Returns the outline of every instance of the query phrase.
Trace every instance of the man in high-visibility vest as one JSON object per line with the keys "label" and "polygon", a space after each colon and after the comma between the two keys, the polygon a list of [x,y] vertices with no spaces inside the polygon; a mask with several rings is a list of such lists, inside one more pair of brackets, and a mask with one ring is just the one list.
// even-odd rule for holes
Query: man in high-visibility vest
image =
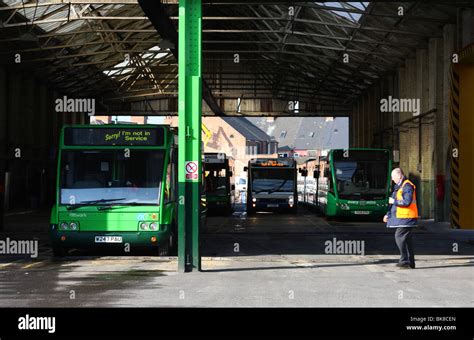
{"label": "man in high-visibility vest", "polygon": [[383,220],[389,228],[396,228],[395,235],[395,240],[400,252],[400,259],[397,265],[402,269],[415,269],[415,262],[412,233],[412,228],[417,226],[418,220],[418,211],[416,201],[416,188],[414,184],[406,178],[403,172],[399,167],[392,171],[391,176],[392,180],[395,184],[393,193],[389,199],[389,209]]}

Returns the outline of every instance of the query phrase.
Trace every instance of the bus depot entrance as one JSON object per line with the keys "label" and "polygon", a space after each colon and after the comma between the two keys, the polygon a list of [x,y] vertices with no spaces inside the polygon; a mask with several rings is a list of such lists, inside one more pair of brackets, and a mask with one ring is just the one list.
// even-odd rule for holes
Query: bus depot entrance
{"label": "bus depot entrance", "polygon": [[[0,287],[5,287],[4,305],[72,305],[63,295],[78,290],[82,306],[101,305],[220,306],[251,306],[378,305],[402,306],[465,305],[473,301],[465,298],[472,284],[472,215],[469,209],[471,118],[472,9],[453,0],[430,5],[419,1],[410,5],[387,2],[308,2],[256,1],[145,0],[29,1],[0,0],[0,253]],[[412,234],[417,266],[409,275],[396,271],[401,256],[393,230],[383,221],[389,210],[396,222],[414,218],[414,205],[402,206],[407,196],[417,197],[418,225]],[[403,171],[405,180],[392,183],[392,170]],[[397,293],[401,285],[409,298],[399,299]]]}

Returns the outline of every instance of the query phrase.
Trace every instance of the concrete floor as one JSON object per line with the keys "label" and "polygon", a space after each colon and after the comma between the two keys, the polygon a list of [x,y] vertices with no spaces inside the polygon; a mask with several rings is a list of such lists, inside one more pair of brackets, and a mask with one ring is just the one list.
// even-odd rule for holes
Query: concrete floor
{"label": "concrete floor", "polygon": [[[398,307],[417,306],[474,306],[474,236],[472,232],[447,231],[428,225],[415,231],[417,270],[400,270],[394,266],[398,258],[392,230],[386,229],[382,223],[370,222],[328,221],[302,208],[298,215],[258,214],[248,218],[241,208],[231,217],[209,217],[207,226],[202,235],[203,273],[177,274],[177,258],[160,258],[144,253],[133,256],[119,256],[110,253],[96,254],[84,251],[74,251],[66,258],[58,260],[52,258],[46,231],[48,214],[34,214],[36,223],[32,225],[25,222],[32,216],[16,215],[8,217],[6,231],[0,234],[0,239],[11,238],[20,239],[37,237],[40,242],[40,256],[34,259],[2,255],[0,259],[0,307],[13,306],[45,307],[56,306],[178,306],[259,307],[394,306]],[[341,240],[364,240],[366,255],[325,255],[325,242],[334,238]],[[458,253],[453,253],[453,243],[458,243]]]}

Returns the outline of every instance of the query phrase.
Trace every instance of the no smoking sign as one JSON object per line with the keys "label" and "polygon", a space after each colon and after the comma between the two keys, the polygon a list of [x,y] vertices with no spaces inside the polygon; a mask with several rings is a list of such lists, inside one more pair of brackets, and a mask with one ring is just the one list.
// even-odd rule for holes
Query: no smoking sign
{"label": "no smoking sign", "polygon": [[197,180],[198,178],[198,165],[197,161],[186,161],[185,164],[185,175],[186,180]]}

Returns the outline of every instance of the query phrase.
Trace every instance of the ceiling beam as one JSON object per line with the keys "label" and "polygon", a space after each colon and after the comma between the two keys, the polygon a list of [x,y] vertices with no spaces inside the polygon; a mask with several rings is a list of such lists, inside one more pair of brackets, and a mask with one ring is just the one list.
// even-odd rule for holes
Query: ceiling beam
{"label": "ceiling beam", "polygon": [[[175,47],[169,49],[178,61],[178,33],[173,23],[167,13],[161,1],[155,0],[139,0],[139,4],[161,37],[161,38],[170,42]],[[216,115],[224,115],[224,113],[217,102],[204,79],[202,79],[202,96],[207,104]]]}

